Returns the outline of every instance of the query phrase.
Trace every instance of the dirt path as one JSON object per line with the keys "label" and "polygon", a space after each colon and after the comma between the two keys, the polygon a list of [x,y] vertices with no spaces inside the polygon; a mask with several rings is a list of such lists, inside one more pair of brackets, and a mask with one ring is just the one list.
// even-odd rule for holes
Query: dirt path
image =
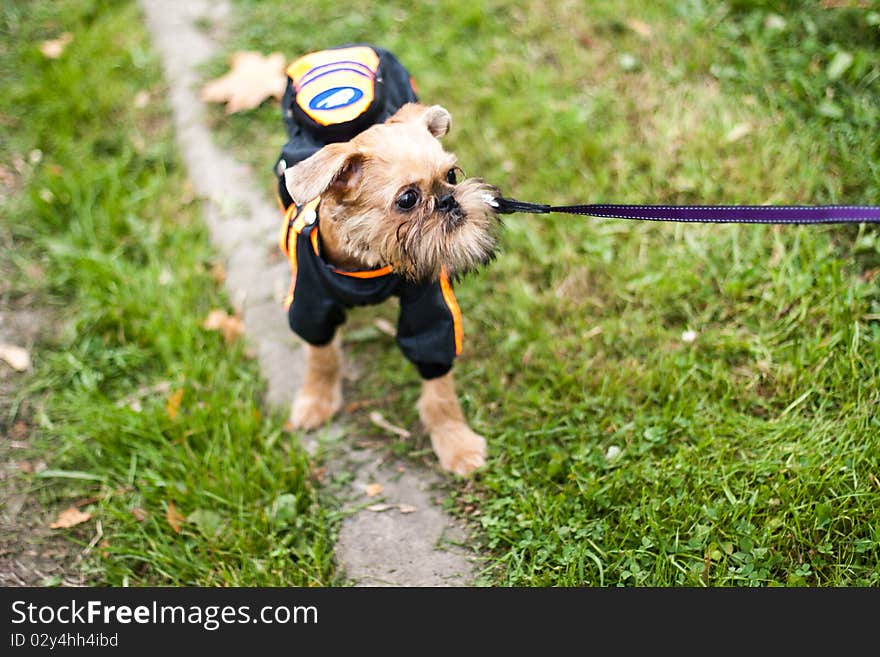
{"label": "dirt path", "polygon": [[[41,503],[31,484],[29,474],[46,466],[32,445],[33,430],[31,424],[33,409],[27,399],[18,406],[18,392],[25,375],[0,360],[0,586],[36,586],[53,585],[82,586],[84,579],[77,567],[81,557],[80,548],[63,535],[47,528],[54,510]],[[14,298],[0,284],[0,344],[10,344],[27,349],[53,329],[53,317],[28,296]],[[0,261],[0,275],[4,264]]]}
{"label": "dirt path", "polygon": [[[275,252],[279,212],[269,198],[270,183],[258,177],[213,144],[198,91],[202,83],[197,67],[214,55],[229,9],[226,2],[199,0],[141,0],[149,31],[163,61],[178,142],[196,192],[205,199],[205,218],[215,245],[227,259],[227,290],[234,304],[243,316],[247,341],[255,348],[268,388],[267,403],[288,407],[297,389],[302,371],[301,345],[288,328],[280,302],[289,282],[289,269],[282,259],[271,265],[269,254]],[[435,502],[445,481],[442,476],[368,448],[355,449],[352,437],[344,437],[342,451],[327,464],[329,473],[352,472],[353,478],[345,497],[352,513],[343,521],[337,546],[337,562],[352,584],[372,586],[460,586],[472,583],[475,565],[461,544],[465,539],[464,531]],[[384,511],[354,510],[367,505],[366,485],[380,483],[383,495],[368,502],[388,505]]]}

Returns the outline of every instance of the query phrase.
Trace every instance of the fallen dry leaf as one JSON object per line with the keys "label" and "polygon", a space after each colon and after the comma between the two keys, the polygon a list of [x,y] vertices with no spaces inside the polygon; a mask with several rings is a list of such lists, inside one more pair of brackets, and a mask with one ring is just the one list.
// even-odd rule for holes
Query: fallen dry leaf
{"label": "fallen dry leaf", "polygon": [[139,507],[135,507],[131,509],[131,513],[138,522],[144,522],[146,519],[148,514],[145,510]]}
{"label": "fallen dry leaf", "polygon": [[184,392],[183,389],[179,389],[169,396],[166,403],[166,411],[171,420],[175,420],[178,415]]}
{"label": "fallen dry leaf", "polygon": [[727,143],[732,143],[737,141],[748,135],[751,131],[752,127],[749,123],[740,123],[732,128],[726,135],[725,139]]}
{"label": "fallen dry leaf", "polygon": [[389,423],[378,411],[374,411],[369,414],[370,421],[377,426],[406,439],[410,437],[411,433],[407,430]]}
{"label": "fallen dry leaf", "polygon": [[12,189],[16,186],[17,178],[10,168],[0,164],[0,185],[8,189]]}
{"label": "fallen dry leaf", "polygon": [[226,343],[230,343],[243,334],[243,325],[239,315],[230,315],[223,310],[215,309],[210,312],[203,323],[203,328],[207,330],[216,330],[222,332]]}
{"label": "fallen dry leaf", "polygon": [[145,90],[141,90],[134,95],[133,102],[134,107],[139,109],[145,107],[149,103],[150,99],[150,93]]}
{"label": "fallen dry leaf", "polygon": [[373,512],[382,512],[396,508],[401,514],[408,514],[417,511],[417,508],[411,505],[405,504],[394,504],[381,503],[368,506],[366,509]]}
{"label": "fallen dry leaf", "polygon": [[344,411],[346,414],[350,414],[359,409],[367,406],[375,402],[375,400],[355,400],[346,404]]}
{"label": "fallen dry leaf", "polygon": [[74,506],[78,508],[92,504],[102,499],[103,499],[104,495],[94,495],[79,500],[74,503]]}
{"label": "fallen dry leaf", "polygon": [[373,398],[369,399],[355,400],[346,405],[345,410],[346,413],[352,413],[357,410],[373,405],[380,404],[384,404],[395,400],[400,396],[397,394],[393,394],[383,398]]}
{"label": "fallen dry leaf", "polygon": [[73,39],[73,34],[69,32],[65,32],[58,37],[58,38],[45,41],[40,45],[40,50],[43,55],[48,58],[53,59],[59,58],[69,44]]}
{"label": "fallen dry leaf", "polygon": [[221,262],[216,262],[211,265],[211,274],[214,281],[219,285],[223,284],[226,279],[226,272],[225,265]]}
{"label": "fallen dry leaf", "polygon": [[218,309],[213,309],[208,315],[203,322],[203,328],[207,330],[219,330],[222,328],[224,320],[230,316],[225,311]]}
{"label": "fallen dry leaf", "polygon": [[26,437],[29,433],[29,429],[27,423],[19,419],[13,426],[11,430],[11,437],[16,440],[19,440]]}
{"label": "fallen dry leaf", "polygon": [[181,512],[177,510],[173,501],[169,501],[166,516],[167,521],[175,533],[180,533],[181,529],[181,526],[185,519]]}
{"label": "fallen dry leaf", "polygon": [[[594,48],[595,42],[591,36],[585,33],[580,33],[577,38],[579,44],[585,48],[590,49]],[[504,170],[506,162],[502,166]]]}
{"label": "fallen dry leaf", "polygon": [[367,485],[365,489],[367,496],[372,497],[378,495],[382,492],[383,488],[381,484],[377,483],[373,483]]}
{"label": "fallen dry leaf", "polygon": [[633,31],[643,38],[649,38],[652,34],[652,28],[646,23],[638,19],[628,19],[626,25]]}
{"label": "fallen dry leaf", "polygon": [[322,466],[311,469],[311,475],[319,484],[323,484],[325,481],[326,473],[327,471],[326,466]]}
{"label": "fallen dry leaf", "polygon": [[48,526],[53,529],[62,528],[69,528],[78,525],[87,521],[93,517],[91,513],[80,511],[76,506],[71,506],[60,513],[56,520]]}
{"label": "fallen dry leaf", "polygon": [[205,84],[201,96],[203,101],[225,103],[227,114],[257,107],[270,96],[280,100],[286,87],[285,58],[279,51],[266,56],[258,52],[248,51],[240,51],[233,54],[230,59],[231,69],[228,73]]}
{"label": "fallen dry leaf", "polygon": [[374,321],[374,325],[382,332],[390,336],[395,337],[396,335],[396,330],[394,326],[387,320],[383,318],[379,318]]}
{"label": "fallen dry leaf", "polygon": [[11,367],[17,371],[25,371],[29,369],[31,365],[31,360],[29,352],[23,348],[15,345],[5,344],[0,344],[0,358],[8,363]]}

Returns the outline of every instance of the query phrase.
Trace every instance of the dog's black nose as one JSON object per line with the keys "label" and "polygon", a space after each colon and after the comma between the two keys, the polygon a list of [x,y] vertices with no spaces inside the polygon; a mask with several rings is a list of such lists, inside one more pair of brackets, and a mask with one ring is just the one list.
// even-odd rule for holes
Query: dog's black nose
{"label": "dog's black nose", "polygon": [[459,205],[453,194],[449,193],[438,198],[437,205],[437,209],[441,211],[448,212],[453,210],[459,207]]}

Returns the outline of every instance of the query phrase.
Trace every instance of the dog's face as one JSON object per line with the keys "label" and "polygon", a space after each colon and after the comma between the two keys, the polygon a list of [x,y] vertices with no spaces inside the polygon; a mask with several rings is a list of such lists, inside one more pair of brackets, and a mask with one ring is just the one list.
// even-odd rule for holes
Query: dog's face
{"label": "dog's face", "polygon": [[458,180],[460,173],[455,155],[444,151],[439,139],[449,131],[451,116],[443,107],[409,103],[383,124],[374,125],[348,142],[331,144],[285,172],[286,187],[296,204],[304,204],[321,195],[322,236],[328,228],[334,231],[338,246],[349,256],[368,269],[392,264],[396,271],[415,281],[436,280],[442,270],[453,276],[470,270],[488,261],[494,253],[498,220],[490,201],[498,195],[498,190],[479,179]]}

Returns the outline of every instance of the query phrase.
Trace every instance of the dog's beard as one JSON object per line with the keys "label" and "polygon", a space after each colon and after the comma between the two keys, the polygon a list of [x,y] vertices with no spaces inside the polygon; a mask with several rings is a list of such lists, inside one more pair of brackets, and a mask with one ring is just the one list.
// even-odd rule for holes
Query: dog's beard
{"label": "dog's beard", "polygon": [[455,203],[447,210],[437,208],[434,199],[406,214],[395,212],[369,212],[347,217],[344,221],[346,251],[372,268],[391,264],[396,272],[413,281],[422,282],[437,280],[442,272],[453,278],[477,268],[491,260],[496,248],[499,219],[487,200],[498,195],[498,189],[478,179],[469,179],[458,184],[454,191]]}

